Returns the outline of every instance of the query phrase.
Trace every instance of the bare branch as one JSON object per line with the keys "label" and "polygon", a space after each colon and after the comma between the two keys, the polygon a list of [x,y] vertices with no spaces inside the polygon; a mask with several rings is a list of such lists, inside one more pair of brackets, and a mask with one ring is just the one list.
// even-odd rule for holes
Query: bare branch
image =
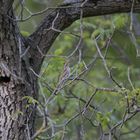
{"label": "bare branch", "polygon": [[[53,10],[50,14],[46,16],[40,25],[34,33],[29,37],[27,41],[31,43],[29,44],[31,47],[30,52],[36,67],[34,68],[36,72],[39,72],[40,68],[41,65],[45,56],[42,56],[38,51],[38,47],[41,49],[39,50],[45,54],[46,54],[52,45],[56,38],[61,32],[63,30],[68,27],[76,20],[80,18],[81,14],[81,8],[83,12],[83,17],[87,17],[103,15],[117,13],[131,12],[132,7],[132,3],[131,1],[121,0],[107,0],[101,1],[103,0],[98,0],[98,2],[90,1],[84,2],[84,4],[81,2],[70,4],[70,3],[62,5]],[[133,12],[140,12],[140,2],[139,4],[138,2],[134,4],[133,8]]]}

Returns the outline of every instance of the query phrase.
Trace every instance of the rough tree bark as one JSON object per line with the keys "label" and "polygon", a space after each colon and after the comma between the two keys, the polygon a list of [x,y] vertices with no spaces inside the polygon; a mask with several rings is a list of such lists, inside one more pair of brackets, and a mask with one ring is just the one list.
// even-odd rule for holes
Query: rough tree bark
{"label": "rough tree bark", "polygon": [[[25,38],[20,34],[14,14],[12,8],[13,0],[1,0],[0,3],[0,140],[26,140],[31,139],[34,133],[34,124],[35,120],[36,106],[32,105],[27,106],[29,101],[24,97],[30,96],[36,99],[38,97],[38,93],[37,78],[34,73],[39,74],[41,66],[46,54],[61,31],[71,25],[75,20],[79,19],[81,14],[85,17],[95,16],[109,14],[126,12],[130,12],[132,8],[132,2],[128,0],[99,0],[95,3],[94,1],[90,1],[86,0],[85,2],[72,3],[65,4],[53,10],[51,14],[47,15],[39,26],[34,33],[27,38]],[[140,12],[140,6],[139,2],[136,2],[133,9],[133,12]],[[44,52],[43,56],[40,52]]]}
{"label": "rough tree bark", "polygon": [[[9,11],[2,11],[2,9],[1,8],[0,17],[0,139],[5,140],[18,140],[27,139],[28,135],[32,135],[33,131],[33,129],[32,125],[34,122],[34,113],[33,111],[35,106],[31,106],[28,108],[26,107],[27,103],[27,102],[23,97],[27,96],[31,96],[35,98],[36,98],[37,90],[37,80],[35,76],[27,69],[29,66],[29,61],[27,56],[26,55],[26,60],[23,58],[21,58],[21,53],[24,48],[24,40],[20,34],[18,29],[17,24],[13,19],[14,19],[14,17],[12,9],[9,9]],[[27,129],[27,127],[30,133],[31,134],[27,133]]]}

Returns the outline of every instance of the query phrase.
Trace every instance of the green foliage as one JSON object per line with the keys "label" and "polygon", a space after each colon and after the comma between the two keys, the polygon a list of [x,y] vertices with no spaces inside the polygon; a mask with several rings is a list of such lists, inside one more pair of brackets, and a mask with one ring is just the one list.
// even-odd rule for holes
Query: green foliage
{"label": "green foliage", "polygon": [[[78,55],[77,51],[70,60],[70,66],[73,77],[79,75],[85,68],[86,70],[85,64],[87,65],[92,59],[96,52],[96,48],[93,40],[91,39],[99,36],[98,46],[99,44],[100,49],[106,45],[107,39],[112,38],[111,43],[108,47],[108,49],[103,49],[101,53],[106,54],[106,60],[108,68],[112,68],[112,72],[113,76],[117,81],[123,88],[118,88],[114,82],[109,78],[106,72],[103,62],[100,58],[97,60],[96,65],[80,77],[93,84],[90,84],[83,81],[79,80],[74,81],[64,89],[60,91],[59,96],[55,98],[53,104],[49,105],[49,109],[52,113],[52,117],[55,122],[59,124],[64,122],[64,120],[68,120],[77,113],[76,112],[84,107],[85,103],[78,99],[81,98],[87,102],[95,87],[107,87],[111,88],[114,87],[119,91],[113,92],[101,91],[97,93],[92,102],[91,100],[91,105],[97,105],[98,111],[93,110],[92,108],[88,108],[87,112],[85,116],[90,118],[93,124],[91,125],[87,119],[83,116],[84,121],[83,125],[85,132],[83,137],[87,139],[91,139],[94,132],[95,140],[98,138],[97,132],[92,129],[94,124],[94,127],[99,127],[98,125],[100,124],[104,131],[108,131],[108,125],[112,125],[112,126],[121,120],[124,114],[124,112],[128,99],[130,106],[135,98],[138,106],[139,104],[139,96],[135,93],[139,92],[138,88],[131,90],[131,86],[128,80],[128,66],[131,66],[131,76],[133,84],[139,86],[139,80],[134,80],[138,78],[137,77],[139,68],[139,60],[136,56],[135,46],[126,32],[124,32],[126,25],[129,25],[128,15],[120,15],[116,15],[111,18],[105,17],[108,19],[103,22],[103,18],[94,18],[98,20],[87,19],[83,21],[84,29],[83,35],[84,41],[84,46],[82,49],[83,52],[82,57],[82,61],[79,62]],[[62,35],[58,38],[50,52],[58,56],[49,60],[49,63],[46,69],[46,76],[44,75],[49,83],[54,87],[53,82],[57,83],[61,72],[64,66],[65,58],[59,58],[59,56],[68,56],[72,51],[78,43],[78,39],[71,37],[73,36]],[[67,127],[69,131],[64,135],[76,140],[76,134],[71,130],[75,129],[74,125],[82,125],[80,121],[76,119],[77,124],[71,122]],[[73,33],[77,33],[79,26],[79,22],[77,22],[65,31],[73,31]],[[76,94],[77,99],[73,98],[65,98],[73,95],[69,94],[69,88],[72,92],[75,96]],[[121,131],[128,131],[127,126],[124,126]],[[137,136],[135,135],[123,139],[128,139]],[[60,112],[60,108],[65,108],[63,112]],[[132,106],[129,111],[134,111]],[[56,135],[56,139],[60,139],[60,137]],[[131,122],[130,128],[134,126]],[[72,81],[67,81],[68,84]]]}
{"label": "green foliage", "polygon": [[[64,139],[77,140],[79,135],[84,139],[91,140],[97,140],[100,136],[100,124],[105,133],[109,132],[110,128],[108,127],[112,127],[122,120],[128,107],[128,101],[130,106],[135,103],[135,105],[131,106],[129,111],[132,112],[140,106],[140,66],[140,59],[137,54],[140,41],[139,36],[135,36],[135,32],[133,32],[135,40],[132,37],[131,31],[129,29],[131,20],[129,14],[118,14],[114,15],[109,15],[100,17],[88,18],[82,20],[83,26],[82,42],[77,50],[78,43],[80,39],[74,35],[80,35],[80,20],[75,22],[72,26],[67,29],[57,38],[46,57],[42,67],[41,76],[39,80],[40,86],[40,92],[39,101],[27,96],[22,99],[28,101],[27,107],[37,104],[41,109],[40,101],[48,110],[48,127],[46,133],[41,134],[40,137],[47,138],[52,131],[54,140],[61,140],[64,134]],[[49,98],[53,91],[58,85],[59,81],[64,69],[64,64],[68,59],[70,62],[70,76],[63,85],[64,86],[53,99],[47,105],[45,101]],[[24,37],[28,37],[38,24],[43,14],[32,18],[24,23],[19,23],[21,33]],[[35,1],[27,1],[26,4],[29,9],[33,12],[39,11],[45,8],[45,5],[50,6],[55,6],[62,2],[52,1],[41,1],[37,0]],[[139,115],[121,126],[115,130],[118,135],[127,132],[126,133],[135,128],[139,122]],[[108,68],[111,72],[114,79],[111,79],[105,68],[105,63],[97,51],[94,40],[96,39],[99,48],[104,58]],[[133,140],[131,139],[139,140],[139,133],[135,132],[127,136],[120,135],[120,140]],[[84,114],[80,113],[89,100],[96,88],[102,89],[97,92],[90,102]],[[24,18],[30,14],[24,11]],[[109,91],[104,89],[115,89],[115,91]],[[128,75],[128,67],[132,68]],[[78,112],[79,116],[72,119]],[[71,118],[71,120],[65,127],[65,125]],[[96,54],[98,54],[97,58],[95,62]],[[23,114],[20,111],[16,113]],[[37,125],[41,125],[39,121]],[[133,88],[130,82],[132,82]]]}
{"label": "green foliage", "polygon": [[114,16],[113,19],[113,23],[115,27],[115,28],[119,29],[124,28],[127,24],[128,26],[128,15],[124,14],[119,14],[121,15]]}
{"label": "green foliage", "polygon": [[21,35],[25,37],[27,37],[31,34],[29,32],[25,31],[20,31]]}
{"label": "green foliage", "polygon": [[28,104],[27,102],[26,108],[27,108],[31,105],[35,105],[38,104],[39,106],[39,102],[37,100],[30,96],[25,96],[21,99],[23,100],[27,100]]}

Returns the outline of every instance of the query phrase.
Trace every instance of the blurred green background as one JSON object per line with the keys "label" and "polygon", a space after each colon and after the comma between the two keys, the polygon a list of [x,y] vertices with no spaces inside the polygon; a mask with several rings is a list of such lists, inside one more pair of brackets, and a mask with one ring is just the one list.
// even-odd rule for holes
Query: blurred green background
{"label": "blurred green background", "polygon": [[[126,112],[127,112],[128,102],[131,104],[134,98],[137,106],[139,106],[140,74],[140,31],[139,27],[140,21],[140,16],[135,14],[131,15],[129,14],[116,14],[83,19],[82,25],[83,31],[83,38],[79,48],[75,52],[69,59],[71,74],[70,79],[66,81],[66,86],[59,93],[46,107],[49,116],[48,123],[48,127],[46,132],[40,134],[36,140],[43,139],[50,139],[49,137],[54,140],[98,140],[109,140],[108,134],[113,126],[119,123],[119,121],[123,120]],[[42,67],[41,78],[39,79],[40,93],[39,101],[45,104],[44,96],[46,100],[51,94],[49,88],[55,89],[59,81],[59,78],[64,68],[64,64],[67,60],[68,56],[75,50],[80,39],[73,34],[80,35],[80,29],[81,21],[79,20],[71,24],[73,25],[62,32],[54,43],[47,55]],[[48,7],[55,7],[63,2],[62,1],[54,0],[24,0],[23,9],[22,11],[22,5],[18,5],[18,1],[15,1],[14,7],[16,15],[19,18],[25,19],[33,13],[43,10]],[[114,137],[110,139],[111,140],[140,140],[140,133],[139,114],[133,117],[133,118],[117,128],[114,133]],[[52,11],[50,9],[46,12],[32,17],[24,21],[19,21],[20,30],[23,36],[28,36],[33,32],[44,17]],[[66,125],[65,125],[72,117],[83,109],[95,90],[95,88],[101,88],[103,89],[98,91],[91,101],[84,114],[74,118]],[[120,87],[110,78],[104,65],[111,71],[113,77],[120,86]],[[103,60],[100,55],[98,55],[96,43],[98,43],[98,46],[104,58],[105,62]],[[87,66],[89,68],[77,80],[71,81],[86,69]],[[37,129],[40,127],[42,121],[38,116],[38,121],[36,125]],[[117,91],[113,92],[104,89],[114,89]],[[23,12],[23,16],[21,18],[21,12]],[[94,37],[97,39],[95,43]],[[103,134],[106,134],[103,139]],[[132,30],[130,29],[132,24]],[[133,109],[133,107],[129,109]],[[91,63],[89,67],[88,66]]]}

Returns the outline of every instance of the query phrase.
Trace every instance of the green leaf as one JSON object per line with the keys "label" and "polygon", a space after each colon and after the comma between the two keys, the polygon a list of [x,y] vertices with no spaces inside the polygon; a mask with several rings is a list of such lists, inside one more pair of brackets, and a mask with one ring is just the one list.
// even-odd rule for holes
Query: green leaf
{"label": "green leaf", "polygon": [[27,37],[31,34],[29,32],[25,31],[21,30],[23,31],[20,31],[21,35],[25,37]]}

